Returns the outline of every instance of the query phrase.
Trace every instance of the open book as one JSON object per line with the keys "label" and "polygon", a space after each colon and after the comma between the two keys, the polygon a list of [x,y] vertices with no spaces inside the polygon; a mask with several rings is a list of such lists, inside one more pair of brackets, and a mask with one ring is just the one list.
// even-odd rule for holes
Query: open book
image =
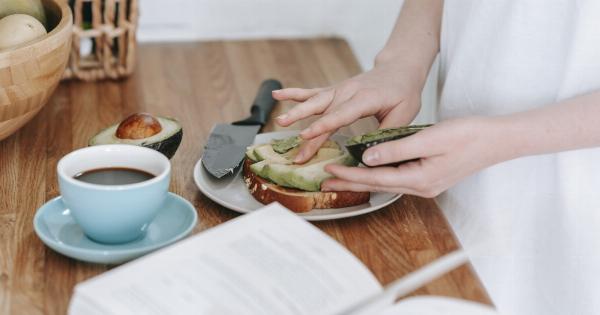
{"label": "open book", "polygon": [[69,309],[69,314],[266,314],[332,314],[426,314],[431,305],[441,306],[445,314],[450,314],[448,304],[461,310],[456,314],[493,314],[493,310],[481,305],[443,298],[408,298],[392,307],[395,296],[405,294],[423,284],[424,279],[430,279],[463,263],[458,256],[441,264],[443,268],[432,268],[398,281],[384,290],[367,268],[345,248],[315,227],[278,204],[271,204],[261,210],[242,216],[154,253],[121,266],[77,285]]}

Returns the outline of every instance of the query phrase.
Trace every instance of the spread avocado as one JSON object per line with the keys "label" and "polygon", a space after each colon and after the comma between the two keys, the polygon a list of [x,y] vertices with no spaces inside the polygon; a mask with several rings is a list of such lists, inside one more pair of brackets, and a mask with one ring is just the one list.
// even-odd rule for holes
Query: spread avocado
{"label": "spread avocado", "polygon": [[290,164],[293,162],[289,160],[276,152],[275,152],[271,145],[263,145],[254,149],[254,156],[258,158],[259,161],[266,160],[276,163],[281,164]]}
{"label": "spread avocado", "polygon": [[272,140],[271,145],[274,151],[281,154],[285,153],[298,146],[299,146],[302,140],[299,136],[292,136],[294,137],[290,137],[282,139],[278,139]]}

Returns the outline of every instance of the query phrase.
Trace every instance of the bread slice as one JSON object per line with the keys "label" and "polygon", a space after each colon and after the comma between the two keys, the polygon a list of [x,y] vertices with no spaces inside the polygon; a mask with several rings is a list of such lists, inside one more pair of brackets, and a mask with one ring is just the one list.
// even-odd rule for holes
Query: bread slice
{"label": "bread slice", "polygon": [[349,207],[369,202],[370,196],[370,192],[351,192],[347,191],[335,192],[310,192],[279,186],[257,175],[251,171],[250,166],[254,162],[247,158],[244,162],[242,171],[245,183],[253,197],[260,202],[264,204],[269,204],[276,201],[291,210],[298,213],[311,211],[313,209],[325,209]]}

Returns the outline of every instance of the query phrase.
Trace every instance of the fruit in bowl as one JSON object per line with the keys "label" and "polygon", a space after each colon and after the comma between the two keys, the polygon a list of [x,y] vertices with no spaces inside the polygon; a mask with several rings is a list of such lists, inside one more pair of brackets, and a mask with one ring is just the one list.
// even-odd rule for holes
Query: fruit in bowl
{"label": "fruit in bowl", "polygon": [[2,0],[0,3],[0,19],[13,14],[25,14],[35,18],[37,20],[43,25],[45,26],[47,22],[46,11],[43,4],[41,0]]}
{"label": "fruit in bowl", "polygon": [[32,16],[25,14],[13,14],[0,19],[0,50],[5,49],[9,49],[23,43],[27,43],[47,34],[46,30],[42,23]]}
{"label": "fruit in bowl", "polygon": [[[26,14],[32,16],[42,24],[47,34],[41,34],[41,28],[37,25],[34,38],[27,37],[19,43],[11,42],[10,47],[0,48],[0,141],[16,131],[35,116],[47,102],[61,79],[69,58],[72,34],[72,14],[67,2],[62,0],[41,0],[45,22],[39,20],[32,10],[15,11],[13,4],[19,2],[31,2],[35,0],[0,0],[0,17],[8,18],[13,14]],[[9,24],[18,23],[23,24],[24,17],[19,18]],[[25,25],[34,23],[28,17]],[[0,35],[0,41],[8,40],[4,36]]]}

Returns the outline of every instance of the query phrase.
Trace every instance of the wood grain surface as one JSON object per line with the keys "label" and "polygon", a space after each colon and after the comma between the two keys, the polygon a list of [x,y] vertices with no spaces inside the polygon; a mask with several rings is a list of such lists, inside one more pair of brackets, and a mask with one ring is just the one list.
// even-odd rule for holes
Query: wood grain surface
{"label": "wood grain surface", "polygon": [[[197,233],[233,218],[238,214],[214,203],[198,191],[192,179],[193,166],[201,155],[203,146],[213,123],[233,121],[245,117],[261,81],[271,77],[280,79],[285,86],[318,87],[332,84],[358,73],[360,69],[346,43],[336,39],[286,40],[143,45],[138,52],[137,70],[132,77],[124,81],[95,83],[63,82],[43,110],[21,130],[0,143],[0,314],[65,314],[75,284],[107,270],[108,266],[79,262],[56,253],[44,246],[34,233],[32,223],[36,209],[59,193],[55,169],[58,160],[72,150],[86,146],[88,139],[102,128],[119,121],[130,113],[141,111],[178,118],[183,125],[184,135],[182,145],[172,161],[173,171],[170,190],[190,200],[198,211],[199,223],[195,229]],[[315,224],[344,245],[366,264],[383,285],[459,247],[459,245],[434,200],[405,196],[392,205],[371,214],[342,220],[319,222]],[[415,293],[443,295],[490,303],[488,296],[470,266],[464,266],[420,289]],[[375,121],[365,119],[347,128],[346,133],[364,132],[376,128]],[[294,104],[284,103],[277,106],[273,115],[283,112]],[[265,131],[282,129],[270,123]]]}

